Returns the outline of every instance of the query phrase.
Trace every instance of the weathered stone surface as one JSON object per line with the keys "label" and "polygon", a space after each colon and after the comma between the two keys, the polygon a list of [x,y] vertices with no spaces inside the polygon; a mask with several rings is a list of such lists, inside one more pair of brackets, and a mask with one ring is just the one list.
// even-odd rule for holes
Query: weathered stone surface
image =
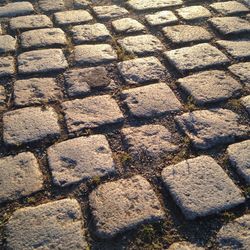
{"label": "weathered stone surface", "polygon": [[76,183],[82,180],[87,180],[94,177],[101,177],[115,172],[114,163],[112,157],[112,152],[106,139],[104,135],[95,135],[87,137],[81,137],[69,140],[56,144],[52,146],[48,149],[48,158],[49,164],[52,174],[54,184],[61,186],[65,186],[71,184]]}
{"label": "weathered stone surface", "polygon": [[210,44],[204,43],[205,44],[200,44],[188,47],[186,47],[169,51],[164,53],[164,54],[168,61],[172,64],[182,73],[188,71],[199,70],[209,68],[213,66],[216,66],[228,63],[229,59],[219,50],[215,47],[211,46]]}
{"label": "weathered stone surface", "polygon": [[241,97],[241,102],[242,104],[250,115],[250,95],[249,95],[247,96],[246,96],[242,98]]}
{"label": "weathered stone surface", "polygon": [[248,13],[249,11],[249,9],[244,5],[236,1],[226,1],[224,2],[220,2],[214,3],[210,5],[211,8],[218,13],[225,15],[231,15],[241,13]]}
{"label": "weathered stone surface", "polygon": [[0,53],[2,53],[13,52],[15,49],[16,43],[16,39],[13,37],[9,35],[2,35],[4,36],[0,36]]}
{"label": "weathered stone surface", "polygon": [[162,173],[162,178],[166,187],[170,192],[173,198],[187,219],[194,219],[198,217],[214,214],[236,206],[244,202],[245,200],[240,190],[233,182],[222,168],[218,165],[214,159],[209,156],[202,156],[186,160],[174,165],[167,166]]}
{"label": "weathered stone surface", "polygon": [[220,230],[217,235],[217,241],[219,245],[219,249],[224,250],[244,249],[248,249],[250,245],[250,215],[246,214],[223,226]]}
{"label": "weathered stone surface", "polygon": [[67,11],[55,13],[54,16],[56,23],[60,25],[70,25],[84,23],[91,21],[93,18],[88,11],[82,10],[70,10],[72,11]]}
{"label": "weathered stone surface", "polygon": [[18,69],[19,73],[25,74],[34,73],[40,73],[58,71],[66,69],[68,66],[68,64],[66,60],[62,50],[60,49],[45,49],[43,50],[36,50],[28,52],[21,53],[18,57]]}
{"label": "weathered stone surface", "polygon": [[89,6],[91,4],[90,0],[74,0],[74,7],[79,8],[81,8]]}
{"label": "weathered stone surface", "polygon": [[63,30],[62,30],[58,28],[49,28],[47,29],[41,29],[29,31],[27,31],[21,34],[21,46],[24,48],[36,48],[54,46],[63,46],[67,44],[67,40]]}
{"label": "weathered stone surface", "polygon": [[42,11],[47,12],[51,12],[63,10],[65,9],[65,4],[64,0],[52,0],[54,1],[48,0],[38,0],[39,6]]}
{"label": "weathered stone surface", "polygon": [[194,100],[198,105],[202,105],[206,104],[225,100],[233,96],[236,96],[242,88],[238,82],[228,75],[223,71],[215,70],[207,71],[188,76],[184,78],[179,79],[177,82],[188,94],[192,96]]}
{"label": "weathered stone surface", "polygon": [[78,64],[93,64],[108,63],[116,60],[117,56],[115,52],[112,47],[108,44],[97,44],[95,45],[80,45],[75,47],[75,53],[74,51],[75,58],[75,62]]}
{"label": "weathered stone surface", "polygon": [[194,20],[206,18],[211,17],[212,15],[209,10],[202,6],[191,6],[187,7],[181,8],[177,10],[178,15],[185,20],[189,21],[190,20]]}
{"label": "weathered stone surface", "polygon": [[100,19],[107,20],[124,16],[128,14],[130,13],[126,10],[126,9],[116,5],[110,5],[108,6],[97,6],[93,7],[93,10],[96,16]]}
{"label": "weathered stone surface", "polygon": [[7,57],[0,57],[0,77],[7,76],[14,74],[15,72],[14,57],[9,56]]}
{"label": "weathered stone surface", "polygon": [[53,108],[49,107],[44,109],[39,107],[28,107],[25,108],[7,112],[3,115],[3,138],[5,143],[8,144],[15,145],[19,146],[21,144],[33,142],[41,140],[50,137],[54,137],[60,135],[60,128],[58,124],[58,118]]}
{"label": "weathered stone surface", "polygon": [[250,33],[250,23],[246,20],[239,17],[214,17],[216,18],[211,18],[209,21],[214,28],[220,33],[223,35],[235,35],[243,33]]}
{"label": "weathered stone surface", "polygon": [[69,132],[74,132],[78,131],[82,129],[91,128],[95,128],[104,125],[112,124],[124,121],[123,115],[118,106],[115,100],[110,97],[112,96],[106,95],[90,97],[87,98],[70,101],[65,102],[62,104],[65,115],[67,125]]}
{"label": "weathered stone surface", "polygon": [[178,22],[178,19],[172,11],[161,11],[153,14],[146,15],[145,18],[149,25],[154,26],[161,25],[165,25],[174,24]]}
{"label": "weathered stone surface", "polygon": [[124,18],[122,19],[116,20],[112,22],[112,25],[115,31],[115,32],[120,33],[126,33],[126,34],[135,32],[144,31],[145,31],[145,26],[136,20],[131,18]]}
{"label": "weathered stone surface", "polygon": [[0,17],[12,17],[22,15],[30,14],[34,12],[34,9],[31,3],[30,2],[22,1],[24,2],[19,2],[9,3],[1,7],[0,8]]}
{"label": "weathered stone surface", "polygon": [[6,98],[6,94],[4,86],[1,86],[0,84],[0,108],[4,106],[5,104]]}
{"label": "weathered stone surface", "polygon": [[185,25],[178,25],[174,26],[168,27],[163,28],[163,35],[173,43],[178,44],[194,42],[202,42],[211,40],[213,37],[207,30],[199,26]]}
{"label": "weathered stone surface", "polygon": [[127,52],[132,54],[141,55],[150,54],[154,53],[161,52],[165,49],[164,47],[158,38],[152,35],[140,35],[136,36],[132,36],[126,37],[122,39],[118,40],[118,44]]}
{"label": "weathered stone surface", "polygon": [[231,72],[235,75],[248,87],[250,87],[250,62],[244,62],[246,63],[242,63],[234,64],[228,68]]}
{"label": "weathered stone surface", "polygon": [[166,69],[165,68],[156,57],[146,57],[144,58],[139,58],[131,60],[129,60],[118,63],[118,68],[122,76],[126,82],[130,84],[139,83],[143,83],[151,81],[160,80],[165,74]]}
{"label": "weathered stone surface", "polygon": [[87,25],[82,25],[74,26],[71,31],[72,33],[72,37],[75,44],[78,44],[92,42],[104,42],[110,39],[111,39],[111,35],[108,30],[104,24],[96,23],[95,24]]}
{"label": "weathered stone surface", "polygon": [[49,28],[53,26],[53,24],[51,20],[45,15],[28,15],[30,16],[18,17],[12,18],[10,21],[10,28],[13,30],[25,30],[41,28]]}
{"label": "weathered stone surface", "polygon": [[225,109],[213,109],[211,110],[200,110],[187,113],[176,117],[177,122],[181,128],[191,140],[195,147],[201,149],[207,149],[217,145],[234,142],[235,139],[241,137],[245,137],[249,131],[249,128],[240,124],[239,121],[239,116],[235,113],[229,110]]}
{"label": "weathered stone surface", "polygon": [[205,250],[205,248],[199,247],[195,245],[185,241],[181,241],[183,242],[177,242],[171,245],[168,249],[169,250]]}
{"label": "weathered stone surface", "polygon": [[101,185],[89,195],[89,201],[95,221],[97,230],[96,233],[100,238],[110,238],[124,231],[134,228],[143,223],[156,221],[164,218],[164,212],[156,195],[148,181],[139,175],[128,179],[123,179],[116,181],[106,183]]}
{"label": "weathered stone surface", "polygon": [[138,117],[152,117],[162,115],[167,113],[179,111],[181,108],[181,104],[172,91],[165,83],[160,83],[156,84],[153,84],[142,87],[139,87],[123,91],[122,95],[125,100],[124,101],[132,115]]}
{"label": "weathered stone surface", "polygon": [[7,245],[7,249],[24,250],[22,249],[30,250],[35,248],[39,249],[55,249],[66,250],[70,249],[81,250],[87,248],[87,243],[85,239],[82,221],[81,208],[78,202],[74,199],[62,199],[62,200],[50,202],[34,207],[28,207],[19,209],[13,213],[6,225]]}
{"label": "weathered stone surface", "polygon": [[42,174],[39,168],[38,162],[33,154],[29,152],[21,153],[14,156],[8,156],[0,159],[0,168],[1,172],[0,177],[0,203],[4,202],[18,199],[25,196],[30,195],[42,189],[43,187],[43,179]]}
{"label": "weathered stone surface", "polygon": [[32,78],[24,80],[19,80],[14,83],[14,102],[16,106],[28,106],[34,104],[38,104],[50,102],[62,99],[63,95],[62,91],[53,78]]}

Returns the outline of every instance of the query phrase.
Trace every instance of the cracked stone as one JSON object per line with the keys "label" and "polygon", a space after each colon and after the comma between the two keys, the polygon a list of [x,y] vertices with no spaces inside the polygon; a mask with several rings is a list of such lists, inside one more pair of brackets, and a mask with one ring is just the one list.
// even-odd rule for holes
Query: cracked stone
{"label": "cracked stone", "polygon": [[200,247],[197,246],[188,242],[184,241],[180,242],[177,242],[172,244],[168,249],[169,250],[205,250],[204,248]]}
{"label": "cracked stone", "polygon": [[45,12],[51,12],[63,10],[65,9],[65,5],[64,0],[52,0],[54,1],[48,0],[38,0],[38,3],[41,10]]}
{"label": "cracked stone", "polygon": [[202,19],[211,17],[212,15],[209,10],[202,6],[188,6],[190,7],[186,7],[178,9],[177,10],[178,15],[182,18],[187,21],[194,20]]}
{"label": "cracked stone", "polygon": [[115,31],[115,32],[120,33],[124,33],[126,34],[136,32],[145,31],[145,26],[136,20],[131,18],[125,18],[117,20],[116,20],[112,22],[112,25]]}
{"label": "cracked stone", "polygon": [[30,2],[22,1],[24,2],[19,2],[9,3],[1,7],[0,8],[0,17],[11,17],[25,15],[30,14],[34,12],[34,9],[31,3]]}
{"label": "cracked stone", "polygon": [[16,43],[16,39],[13,37],[9,35],[4,35],[0,36],[0,53],[4,53],[11,52],[15,51]]}
{"label": "cracked stone", "polygon": [[241,63],[235,64],[234,64],[228,68],[231,72],[239,78],[246,86],[250,88],[250,62]]}
{"label": "cracked stone", "polygon": [[242,104],[250,115],[250,95],[249,95],[247,96],[246,96],[242,98],[241,97],[241,102]]}
{"label": "cracked stone", "polygon": [[14,57],[9,56],[7,57],[0,57],[0,77],[7,76],[9,76],[15,73],[15,70]]}
{"label": "cracked stone", "polygon": [[97,6],[93,7],[93,10],[95,14],[99,19],[108,20],[124,16],[130,13],[126,10],[126,9],[116,5],[110,5],[108,6]]}
{"label": "cracked stone", "polygon": [[172,11],[162,11],[147,15],[146,14],[145,18],[148,24],[151,26],[165,25],[176,24],[178,21],[178,19]]}

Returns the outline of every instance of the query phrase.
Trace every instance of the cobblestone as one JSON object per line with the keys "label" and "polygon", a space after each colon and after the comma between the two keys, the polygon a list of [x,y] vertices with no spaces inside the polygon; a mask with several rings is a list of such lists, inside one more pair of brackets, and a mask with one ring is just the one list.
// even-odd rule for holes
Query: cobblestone
{"label": "cobblestone", "polygon": [[250,63],[248,62],[244,63],[233,64],[233,65],[229,67],[229,70],[235,75],[248,87],[250,87]]}
{"label": "cobblestone", "polygon": [[130,13],[124,8],[116,5],[111,5],[109,6],[99,6],[93,7],[93,10],[96,16],[100,19],[104,20],[108,20],[116,18],[125,16],[126,15]]}
{"label": "cobblestone", "polygon": [[181,241],[183,242],[178,242],[171,245],[168,249],[169,250],[204,250],[204,248],[200,247],[198,247],[195,245],[185,241]]}
{"label": "cobblestone", "polygon": [[190,7],[186,7],[178,9],[177,10],[178,15],[183,19],[187,21],[193,20],[197,20],[211,17],[212,15],[209,10],[202,6],[188,6]]}
{"label": "cobblestone", "polygon": [[9,35],[2,35],[4,36],[0,36],[0,53],[4,53],[11,52],[15,51],[16,43],[16,39],[13,37]]}
{"label": "cobblestone", "polygon": [[15,71],[14,58],[10,56],[6,57],[0,57],[0,77],[7,76],[9,76],[15,73]]}
{"label": "cobblestone", "polygon": [[65,4],[64,0],[52,0],[54,1],[48,0],[38,0],[39,6],[42,11],[47,12],[53,12],[63,10],[65,9]]}
{"label": "cobblestone", "polygon": [[112,25],[115,31],[115,32],[120,33],[130,33],[142,31],[145,31],[145,26],[136,20],[131,18],[124,18],[122,19],[116,20],[112,22]]}
{"label": "cobblestone", "polygon": [[241,102],[242,104],[250,115],[250,97],[248,94],[248,96],[241,98]]}
{"label": "cobblestone", "polygon": [[178,19],[175,14],[171,11],[161,11],[153,14],[146,15],[145,18],[148,23],[150,26],[165,25],[176,24],[178,21]]}
{"label": "cobblestone", "polygon": [[34,9],[31,3],[30,2],[22,1],[24,2],[19,2],[9,3],[1,7],[0,8],[0,17],[12,17],[22,15],[30,14],[34,12]]}
{"label": "cobblestone", "polygon": [[4,86],[1,86],[0,84],[0,107],[1,107],[5,106],[6,98],[6,92]]}
{"label": "cobblestone", "polygon": [[84,8],[90,5],[91,1],[90,3],[90,0],[74,0],[74,7],[79,8]]}
{"label": "cobblestone", "polygon": [[240,13],[248,13],[249,11],[249,9],[242,4],[236,1],[227,1],[219,3],[214,3],[210,5],[211,8],[217,12],[224,15],[232,15]]}

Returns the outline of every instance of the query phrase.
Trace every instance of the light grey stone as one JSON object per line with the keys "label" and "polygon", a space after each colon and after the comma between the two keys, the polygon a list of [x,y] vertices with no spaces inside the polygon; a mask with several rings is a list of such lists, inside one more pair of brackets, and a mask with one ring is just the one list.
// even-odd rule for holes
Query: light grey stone
{"label": "light grey stone", "polygon": [[6,98],[6,94],[4,86],[1,86],[0,84],[0,108],[4,106],[5,106]]}
{"label": "light grey stone", "polygon": [[241,102],[242,104],[250,115],[250,95],[249,95],[247,96],[246,96],[242,98],[241,97]]}
{"label": "light grey stone", "polygon": [[60,88],[57,84],[55,80],[56,79],[50,78],[29,78],[31,79],[19,80],[14,83],[14,102],[16,106],[27,106],[35,104],[47,103],[50,102],[57,101],[63,98],[63,94]]}
{"label": "light grey stone", "polygon": [[3,30],[1,24],[0,25],[0,35],[4,34],[3,33]]}
{"label": "light grey stone", "polygon": [[200,217],[219,213],[220,212],[234,207],[246,201],[240,190],[229,177],[226,173],[216,162],[212,157],[203,155],[195,158],[186,160],[174,165],[167,166],[162,172],[162,178],[165,186],[170,192],[173,198],[187,219],[193,219]]}
{"label": "light grey stone", "polygon": [[15,70],[14,57],[8,56],[6,57],[0,57],[0,77],[7,76],[9,76],[15,73]]}
{"label": "light grey stone", "polygon": [[41,172],[39,168],[39,165],[37,160],[33,154],[29,152],[24,152],[14,156],[9,156],[0,158],[0,171],[1,169],[0,178],[0,203],[15,200],[32,194],[39,191],[43,188],[43,177]]}
{"label": "light grey stone", "polygon": [[48,149],[48,160],[49,164],[52,174],[54,184],[61,186],[65,186],[71,184],[76,183],[82,180],[87,180],[92,178],[105,176],[111,174],[115,172],[114,163],[112,157],[112,152],[106,139],[104,135],[93,135],[88,137],[81,137],[69,140],[56,144],[52,146]]}
{"label": "light grey stone", "polygon": [[39,249],[45,249],[66,250],[70,249],[79,250],[87,249],[87,243],[85,237],[85,231],[83,228],[81,208],[78,202],[74,199],[68,199],[70,198],[57,201],[55,201],[33,207],[27,207],[16,210],[10,218],[6,225],[7,245],[7,249],[23,250],[24,249],[28,250]]}
{"label": "light grey stone", "polygon": [[221,65],[228,63],[229,63],[229,59],[219,50],[215,47],[207,43],[202,43],[204,44],[193,45],[195,46],[186,47],[169,51],[164,53],[165,56],[170,63],[177,68],[178,71],[182,73],[189,71],[199,70]]}
{"label": "light grey stone", "polygon": [[62,104],[63,109],[65,114],[66,121],[69,132],[74,132],[79,131],[83,129],[101,127],[99,126],[122,122],[124,119],[123,115],[117,104],[115,100],[110,97],[112,96],[106,95],[99,96],[89,97],[82,99],[76,99],[72,101],[67,101]]}
{"label": "light grey stone", "polygon": [[123,78],[125,79],[126,83],[132,84],[139,83],[144,83],[146,82],[160,80],[165,75],[166,69],[156,57],[147,57],[143,58],[139,58],[125,61],[118,63],[118,68]]}
{"label": "light grey stone", "polygon": [[176,120],[180,127],[191,140],[195,147],[199,149],[206,149],[210,148],[214,146],[221,145],[227,143],[232,143],[237,138],[246,137],[249,131],[249,127],[239,124],[239,116],[231,110],[223,109],[213,109],[211,110],[199,110],[187,113],[176,117]]}
{"label": "light grey stone", "polygon": [[4,53],[11,52],[15,51],[16,43],[16,39],[13,37],[9,35],[4,35],[0,36],[0,53]]}
{"label": "light grey stone", "polygon": [[126,15],[130,13],[124,8],[116,5],[108,5],[106,6],[97,6],[93,7],[93,10],[95,14],[99,19],[108,20],[115,18],[121,17]]}
{"label": "light grey stone", "polygon": [[64,0],[52,0],[54,1],[48,0],[38,0],[38,3],[41,10],[45,12],[53,12],[63,10],[65,9],[65,4]]}
{"label": "light grey stone", "polygon": [[250,0],[242,0],[242,2],[243,2],[248,6],[250,7]]}
{"label": "light grey stone", "polygon": [[122,96],[125,100],[124,101],[128,108],[130,113],[134,116],[139,117],[153,117],[161,115],[168,113],[175,112],[179,111],[181,108],[181,104],[172,91],[165,83],[156,83],[158,84],[153,84],[145,86],[122,91]]}
{"label": "light grey stone", "polygon": [[250,88],[250,62],[244,62],[242,63],[234,64],[228,68],[231,72],[239,78],[246,86]]}
{"label": "light grey stone", "polygon": [[214,70],[206,71],[185,77],[178,80],[177,83],[180,84],[181,88],[185,90],[194,100],[196,104],[200,105],[204,105],[204,104],[217,102],[225,100],[233,96],[237,96],[242,87],[237,81],[228,75],[224,71]]}
{"label": "light grey stone", "polygon": [[43,50],[37,50],[26,52],[23,53],[18,56],[18,69],[19,73],[25,74],[36,73],[44,73],[56,71],[60,71],[66,69],[68,66],[68,64],[62,50],[60,49],[45,49]]}
{"label": "light grey stone", "polygon": [[236,1],[227,1],[223,2],[220,2],[214,3],[210,5],[211,8],[218,13],[225,15],[232,15],[240,13],[248,13],[249,11],[249,9],[244,5]]}
{"label": "light grey stone", "polygon": [[91,1],[89,0],[74,0],[74,7],[79,8],[83,8],[88,7],[91,3]]}
{"label": "light grey stone", "polygon": [[116,181],[106,183],[101,185],[89,195],[89,202],[96,225],[96,234],[101,238],[110,238],[115,236],[120,233],[136,227],[143,223],[148,223],[160,220],[165,217],[162,207],[156,195],[149,182],[141,176],[137,175],[129,179],[123,179]]}
{"label": "light grey stone", "polygon": [[162,11],[147,15],[146,14],[145,18],[147,22],[150,26],[165,25],[176,24],[178,21],[178,19],[172,11]]}
{"label": "light grey stone", "polygon": [[121,18],[123,19],[116,20],[112,22],[112,25],[115,31],[115,32],[120,33],[124,33],[126,34],[136,32],[145,31],[145,26],[136,20],[131,18]]}
{"label": "light grey stone", "polygon": [[168,249],[169,250],[205,250],[205,248],[199,247],[195,245],[185,241],[181,241],[183,242],[177,242],[172,244]]}
{"label": "light grey stone", "polygon": [[29,143],[57,136],[60,135],[60,128],[58,122],[58,117],[56,113],[53,108],[49,107],[45,109],[41,107],[28,107],[12,111],[6,112],[3,116],[3,138],[5,143],[18,146],[22,144]]}
{"label": "light grey stone", "polygon": [[177,12],[180,17],[187,21],[194,20],[202,19],[211,17],[212,15],[209,10],[202,6],[188,6],[183,8],[177,9]]}
{"label": "light grey stone", "polygon": [[31,3],[29,2],[24,1],[22,2],[17,2],[9,3],[1,7],[0,8],[0,17],[11,17],[25,15],[30,14],[34,12],[34,9]]}

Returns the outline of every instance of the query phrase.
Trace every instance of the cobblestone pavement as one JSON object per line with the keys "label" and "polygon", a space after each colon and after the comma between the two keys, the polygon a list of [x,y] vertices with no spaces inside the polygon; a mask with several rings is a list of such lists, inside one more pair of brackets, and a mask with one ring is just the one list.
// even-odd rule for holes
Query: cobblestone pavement
{"label": "cobblestone pavement", "polygon": [[143,249],[198,250],[211,249],[250,249],[250,129],[249,125],[250,97],[250,1],[182,0],[38,0],[21,1],[0,0],[0,209],[0,249],[28,250],[61,249],[73,250],[82,249]]}

